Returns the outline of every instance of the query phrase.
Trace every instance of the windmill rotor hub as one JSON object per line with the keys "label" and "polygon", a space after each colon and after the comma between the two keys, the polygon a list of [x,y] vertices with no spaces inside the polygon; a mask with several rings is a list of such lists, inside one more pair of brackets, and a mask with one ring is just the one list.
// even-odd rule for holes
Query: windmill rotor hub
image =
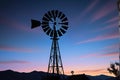
{"label": "windmill rotor hub", "polygon": [[[56,36],[57,37],[59,37],[66,33],[66,32],[68,28],[68,20],[66,16],[65,17],[65,13],[64,15],[61,11],[55,10],[50,10],[52,11],[48,11],[47,14],[46,12],[42,19],[42,28],[43,30],[48,36],[53,37],[54,36],[54,32]],[[54,31],[54,25],[56,28],[56,30]]]}
{"label": "windmill rotor hub", "polygon": [[56,25],[56,22],[54,22],[54,25]]}

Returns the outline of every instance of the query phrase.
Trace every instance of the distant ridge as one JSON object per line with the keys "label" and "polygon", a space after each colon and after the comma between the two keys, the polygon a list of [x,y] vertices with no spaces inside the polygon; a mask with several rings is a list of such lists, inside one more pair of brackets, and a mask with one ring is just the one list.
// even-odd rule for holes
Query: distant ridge
{"label": "distant ridge", "polygon": [[[54,78],[53,74],[47,73],[48,72],[37,71],[33,71],[29,73],[26,73],[22,72],[22,73],[15,71],[10,70],[6,70],[4,71],[0,71],[0,80],[50,80],[52,79],[50,79],[52,75],[53,79]],[[58,76],[61,78],[59,79],[56,78],[52,80],[56,80],[117,80],[113,77],[104,75],[95,76],[91,76],[83,74],[78,74],[80,75],[67,76],[69,75],[62,75]],[[48,77],[49,74],[49,78],[49,79],[45,77]]]}
{"label": "distant ridge", "polygon": [[111,76],[103,75],[93,76],[87,75],[87,77],[91,80],[116,80],[116,78]]}

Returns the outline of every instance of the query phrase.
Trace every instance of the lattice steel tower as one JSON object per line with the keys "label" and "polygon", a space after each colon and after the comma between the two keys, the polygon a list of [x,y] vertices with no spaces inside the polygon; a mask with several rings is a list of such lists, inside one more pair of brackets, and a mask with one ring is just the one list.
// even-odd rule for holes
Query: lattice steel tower
{"label": "lattice steel tower", "polygon": [[32,24],[32,27],[30,28],[34,28],[38,26],[42,25],[42,28],[45,33],[50,36],[52,40],[52,44],[50,54],[48,66],[48,71],[49,73],[64,74],[64,71],[61,57],[60,52],[58,41],[61,36],[65,33],[68,28],[68,20],[66,16],[61,11],[55,10],[50,10],[52,11],[48,11],[47,14],[46,12],[42,19],[42,23],[39,21],[35,20],[31,20]]}

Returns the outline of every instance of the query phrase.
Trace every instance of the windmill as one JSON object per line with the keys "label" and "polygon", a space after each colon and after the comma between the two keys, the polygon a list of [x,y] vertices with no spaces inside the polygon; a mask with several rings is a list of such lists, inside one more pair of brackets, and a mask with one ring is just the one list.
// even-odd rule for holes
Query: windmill
{"label": "windmill", "polygon": [[49,73],[64,74],[64,71],[61,57],[60,52],[58,41],[61,36],[66,33],[66,32],[68,28],[68,20],[66,16],[61,11],[55,10],[50,10],[52,11],[47,11],[49,12],[45,13],[42,19],[42,22],[35,20],[31,20],[32,25],[31,28],[35,28],[41,25],[41,26],[43,30],[47,35],[51,37],[52,41],[51,49],[50,54],[48,66],[48,71]]}

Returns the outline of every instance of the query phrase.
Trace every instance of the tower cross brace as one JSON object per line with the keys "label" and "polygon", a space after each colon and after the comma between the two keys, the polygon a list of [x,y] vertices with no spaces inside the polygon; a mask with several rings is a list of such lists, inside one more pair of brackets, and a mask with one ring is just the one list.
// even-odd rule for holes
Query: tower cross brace
{"label": "tower cross brace", "polygon": [[63,66],[61,58],[59,46],[58,42],[59,38],[58,39],[55,32],[56,30],[56,26],[55,28],[56,24],[54,22],[54,28],[53,26],[54,31],[54,35],[52,39],[51,37],[52,41],[52,45],[51,48],[49,61],[48,68],[48,72],[50,73],[63,74],[64,74]]}

